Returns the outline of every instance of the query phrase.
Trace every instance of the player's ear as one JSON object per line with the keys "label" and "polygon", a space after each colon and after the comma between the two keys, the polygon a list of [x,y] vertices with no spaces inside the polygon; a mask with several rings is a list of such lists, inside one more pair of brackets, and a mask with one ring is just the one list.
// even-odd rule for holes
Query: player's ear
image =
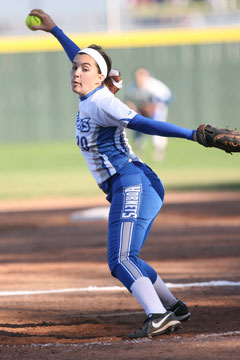
{"label": "player's ear", "polygon": [[104,80],[104,75],[102,74],[98,74],[97,79],[95,83],[97,85],[103,82]]}

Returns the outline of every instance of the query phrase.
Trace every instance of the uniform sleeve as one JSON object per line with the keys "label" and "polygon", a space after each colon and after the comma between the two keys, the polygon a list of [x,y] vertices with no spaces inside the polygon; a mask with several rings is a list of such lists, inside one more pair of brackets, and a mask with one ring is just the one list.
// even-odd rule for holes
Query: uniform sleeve
{"label": "uniform sleeve", "polygon": [[120,100],[116,97],[111,94],[111,95],[102,99],[98,106],[97,122],[101,125],[104,126],[120,126],[127,127],[128,123],[137,113],[133,110],[131,109]]}
{"label": "uniform sleeve", "polygon": [[194,137],[195,130],[191,130],[166,122],[152,120],[150,119],[137,114],[129,121],[127,127],[130,129],[138,131],[146,134],[164,136],[162,137],[167,137],[184,138],[189,140],[193,140],[193,135]]}
{"label": "uniform sleeve", "polygon": [[67,37],[61,29],[56,26],[51,30],[51,32],[57,39],[62,46],[63,48],[70,60],[72,62],[77,53],[81,50],[80,49],[71,39]]}

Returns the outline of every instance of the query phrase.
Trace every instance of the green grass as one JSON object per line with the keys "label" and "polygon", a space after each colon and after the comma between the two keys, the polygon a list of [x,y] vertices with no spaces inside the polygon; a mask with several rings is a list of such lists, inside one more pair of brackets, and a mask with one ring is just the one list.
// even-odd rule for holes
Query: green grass
{"label": "green grass", "polygon": [[[62,142],[47,144],[38,143],[10,144],[0,144],[0,199],[20,199],[38,197],[71,197],[75,196],[86,197],[95,197],[101,194],[87,167],[84,159],[74,143],[66,143]],[[240,154],[229,155],[222,151],[215,149],[207,149],[189,141],[178,139],[170,139],[167,151],[167,155],[162,163],[152,159],[152,146],[148,138],[142,157],[160,176],[166,188],[171,190],[222,189],[240,190]]]}
{"label": "green grass", "polygon": [[[167,189],[180,190],[205,190],[207,189],[240,190],[240,154],[230,155],[218,149],[209,148],[205,148],[194,142],[191,142],[179,139],[170,139],[167,151],[167,155],[165,159],[161,164],[156,161],[151,161],[153,167],[163,181]],[[150,163],[151,155],[151,151],[147,151],[145,160]]]}

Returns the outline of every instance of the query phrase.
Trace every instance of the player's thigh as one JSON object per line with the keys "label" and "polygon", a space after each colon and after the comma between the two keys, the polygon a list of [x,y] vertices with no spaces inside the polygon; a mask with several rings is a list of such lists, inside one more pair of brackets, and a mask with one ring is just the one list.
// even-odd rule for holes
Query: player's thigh
{"label": "player's thigh", "polygon": [[128,250],[131,255],[138,256],[150,227],[153,221],[160,209],[162,204],[162,200],[152,186],[150,182],[142,172],[139,169],[134,173],[123,175],[118,178],[113,185],[112,194],[112,199],[109,216],[108,241],[108,255],[111,257],[116,257],[122,244],[122,241],[128,241]]}

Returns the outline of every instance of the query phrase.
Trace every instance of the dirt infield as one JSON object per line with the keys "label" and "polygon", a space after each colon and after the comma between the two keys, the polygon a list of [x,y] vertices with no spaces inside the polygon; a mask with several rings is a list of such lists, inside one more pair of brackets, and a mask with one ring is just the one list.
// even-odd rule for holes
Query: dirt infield
{"label": "dirt infield", "polygon": [[240,346],[240,192],[210,192],[208,193],[194,193],[168,194],[163,209],[154,224],[148,240],[142,252],[142,257],[155,267],[177,297],[183,299],[189,306],[192,314],[191,320],[182,324],[182,329],[171,335],[165,335],[150,339],[131,341],[125,335],[141,326],[145,316],[140,306],[128,292],[123,289],[118,281],[110,276],[106,260],[107,221],[92,222],[71,222],[70,215],[74,211],[96,205],[100,206],[107,205],[103,197],[93,201],[63,199],[56,201],[45,200],[13,203],[1,203],[0,208],[0,360],[77,359],[173,359],[185,360],[222,359],[234,360],[239,358]]}

